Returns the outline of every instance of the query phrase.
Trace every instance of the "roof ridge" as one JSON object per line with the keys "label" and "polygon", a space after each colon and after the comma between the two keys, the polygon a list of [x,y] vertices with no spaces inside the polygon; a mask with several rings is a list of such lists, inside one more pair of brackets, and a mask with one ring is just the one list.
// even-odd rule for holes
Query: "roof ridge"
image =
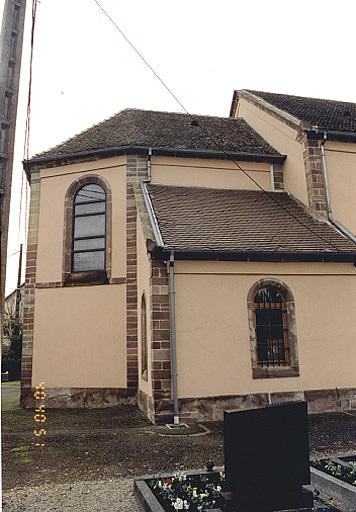
{"label": "roof ridge", "polygon": [[248,89],[241,89],[241,91],[245,91],[255,95],[259,96],[259,94],[269,94],[282,97],[294,98],[304,100],[312,100],[329,102],[335,104],[354,105],[356,108],[356,102],[347,101],[343,100],[335,100],[328,98],[323,98],[311,96],[304,96],[292,94],[283,93],[279,93],[267,91],[260,91]]}
{"label": "roof ridge", "polygon": [[[99,122],[95,123],[86,129],[82,130],[67,138],[63,141],[48,149],[35,154],[30,158],[40,158],[47,155],[49,151],[52,152],[63,147],[74,138],[81,136],[86,133],[90,134],[89,133],[93,130],[98,128],[113,119],[127,112],[149,113],[154,114],[165,114],[170,115],[189,116],[189,114],[183,112],[165,111],[159,111],[148,109],[143,109],[127,107],[115,113]],[[217,116],[201,114],[190,114],[193,117],[201,119],[207,118],[210,119],[215,119],[224,120],[228,122],[243,123],[249,124],[242,118],[238,118],[234,119],[229,117]]]}

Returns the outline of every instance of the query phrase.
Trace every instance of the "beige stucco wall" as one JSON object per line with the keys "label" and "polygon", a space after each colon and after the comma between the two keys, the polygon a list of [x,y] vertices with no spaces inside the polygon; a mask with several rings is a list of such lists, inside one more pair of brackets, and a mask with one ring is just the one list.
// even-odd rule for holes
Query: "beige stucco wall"
{"label": "beige stucco wall", "polygon": [[[356,302],[356,270],[352,264],[320,263],[265,263],[243,262],[178,262],[176,264],[176,304],[177,326],[178,390],[180,398],[245,394],[257,392],[294,391],[305,389],[323,389],[356,386],[356,372],[354,363],[356,359],[355,318]],[[263,278],[274,278],[286,283],[294,295],[300,372],[300,377],[252,380],[249,330],[247,310],[247,294],[254,283]]]}
{"label": "beige stucco wall", "polygon": [[345,143],[333,141],[328,141],[325,145],[325,151],[327,164],[329,187],[331,199],[331,205],[334,218],[353,233],[356,237],[356,143]]}
{"label": "beige stucco wall", "polygon": [[242,117],[270,144],[282,154],[288,156],[283,166],[284,174],[284,181],[285,189],[305,204],[308,205],[308,200],[303,158],[303,148],[301,144],[296,141],[297,131],[286,124],[265,112],[243,98],[240,98],[237,110],[236,117]]}
{"label": "beige stucco wall", "polygon": [[62,281],[63,253],[64,202],[66,193],[69,187],[76,179],[90,175],[98,175],[108,182],[111,189],[112,199],[112,277],[120,277],[125,275],[126,257],[125,211],[126,207],[126,157],[118,157],[93,162],[81,163],[54,168],[42,169],[41,174],[41,189],[39,223],[37,265],[37,282]]}
{"label": "beige stucco wall", "polygon": [[[43,289],[36,289],[33,352],[33,384],[44,381],[47,387],[119,387],[126,388],[126,284],[117,284]],[[36,284],[62,282],[63,258],[64,210],[66,191],[75,180],[84,176],[98,175],[104,179],[111,189],[112,199],[112,278],[126,277],[126,157],[118,157],[103,160],[45,169],[41,170],[41,186]]]}
{"label": "beige stucco wall", "polygon": [[[151,333],[151,305],[150,282],[151,271],[150,262],[147,252],[140,218],[138,215],[137,222],[137,293],[138,315],[138,351],[139,373],[139,388],[146,394],[152,397],[151,366]],[[148,381],[142,378],[141,352],[142,348],[141,341],[141,302],[143,293],[145,294],[147,313],[147,340],[148,362]]]}
{"label": "beige stucco wall", "polygon": [[[152,183],[158,184],[184,186],[235,189],[247,189],[254,190],[258,188],[233,162],[221,160],[197,159],[162,157],[152,157]],[[246,171],[266,190],[271,190],[270,164],[263,162],[238,162],[242,169]]]}
{"label": "beige stucco wall", "polygon": [[112,285],[86,286],[52,289],[37,289],[35,295],[35,308],[32,385],[37,385],[44,381],[46,388],[61,387],[67,388],[98,387],[115,387],[126,388],[126,372],[125,303],[126,285]]}

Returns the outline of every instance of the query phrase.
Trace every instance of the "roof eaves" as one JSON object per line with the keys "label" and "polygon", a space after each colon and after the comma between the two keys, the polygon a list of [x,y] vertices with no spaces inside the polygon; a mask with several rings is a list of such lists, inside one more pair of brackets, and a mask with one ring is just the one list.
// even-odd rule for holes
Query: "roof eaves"
{"label": "roof eaves", "polygon": [[[59,165],[65,165],[69,163],[85,161],[89,159],[103,157],[118,156],[126,154],[148,154],[149,146],[130,145],[111,148],[105,148],[72,153],[73,154],[53,155],[42,157],[35,157],[22,163],[26,173],[33,168],[48,167],[53,167]],[[286,160],[286,155],[271,155],[260,153],[236,152],[201,150],[194,150],[175,148],[156,148],[152,147],[152,155],[159,156],[167,156],[189,158],[195,158],[218,159],[248,161],[276,163],[282,163]]]}
{"label": "roof eaves", "polygon": [[290,252],[286,251],[259,251],[219,250],[199,249],[172,247],[157,247],[152,250],[152,256],[158,259],[169,257],[170,252],[174,251],[176,260],[212,260],[235,261],[259,261],[270,262],[277,261],[281,262],[285,261],[306,262],[329,262],[352,263],[356,266],[356,251],[344,251],[340,252],[330,251],[294,251]]}

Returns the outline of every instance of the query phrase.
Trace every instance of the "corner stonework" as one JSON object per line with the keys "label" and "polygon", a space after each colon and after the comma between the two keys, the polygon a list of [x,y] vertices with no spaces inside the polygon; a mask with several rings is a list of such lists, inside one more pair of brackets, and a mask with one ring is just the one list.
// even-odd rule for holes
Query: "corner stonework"
{"label": "corner stonework", "polygon": [[297,139],[303,146],[303,156],[309,206],[321,219],[328,219],[326,186],[323,172],[321,151],[320,146],[320,141],[316,140],[311,140],[304,134]]}
{"label": "corner stonework", "polygon": [[38,231],[39,219],[40,193],[40,170],[33,170],[31,173],[31,188],[29,217],[27,251],[24,302],[23,329],[22,355],[21,364],[21,405],[24,407],[29,407],[33,405],[32,383],[32,365],[33,343],[35,303],[35,296],[37,257]]}
{"label": "corner stonework", "polygon": [[173,407],[171,385],[171,353],[170,330],[170,316],[169,301],[168,282],[169,278],[166,263],[158,260],[151,260],[151,293],[152,315],[152,367],[151,371],[154,408],[154,423],[168,423],[172,422],[173,414]]}
{"label": "corner stonework", "polygon": [[148,161],[146,156],[129,155],[127,158],[126,171],[127,175],[126,180],[126,276],[127,280],[126,291],[126,338],[127,360],[127,387],[132,390],[137,391],[138,387],[138,317],[137,288],[137,233],[136,231],[137,211],[134,189],[134,185],[140,181],[147,179],[148,175]]}

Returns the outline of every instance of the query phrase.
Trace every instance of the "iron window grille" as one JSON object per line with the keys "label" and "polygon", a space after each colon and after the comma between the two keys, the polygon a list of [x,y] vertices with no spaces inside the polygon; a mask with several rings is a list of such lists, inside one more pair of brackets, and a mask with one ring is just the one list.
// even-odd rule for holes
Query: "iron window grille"
{"label": "iron window grille", "polygon": [[262,367],[269,366],[275,367],[278,366],[290,366],[290,356],[288,334],[288,325],[287,310],[284,298],[278,289],[272,286],[267,286],[260,289],[256,294],[254,300],[255,323],[257,347],[257,365]]}

